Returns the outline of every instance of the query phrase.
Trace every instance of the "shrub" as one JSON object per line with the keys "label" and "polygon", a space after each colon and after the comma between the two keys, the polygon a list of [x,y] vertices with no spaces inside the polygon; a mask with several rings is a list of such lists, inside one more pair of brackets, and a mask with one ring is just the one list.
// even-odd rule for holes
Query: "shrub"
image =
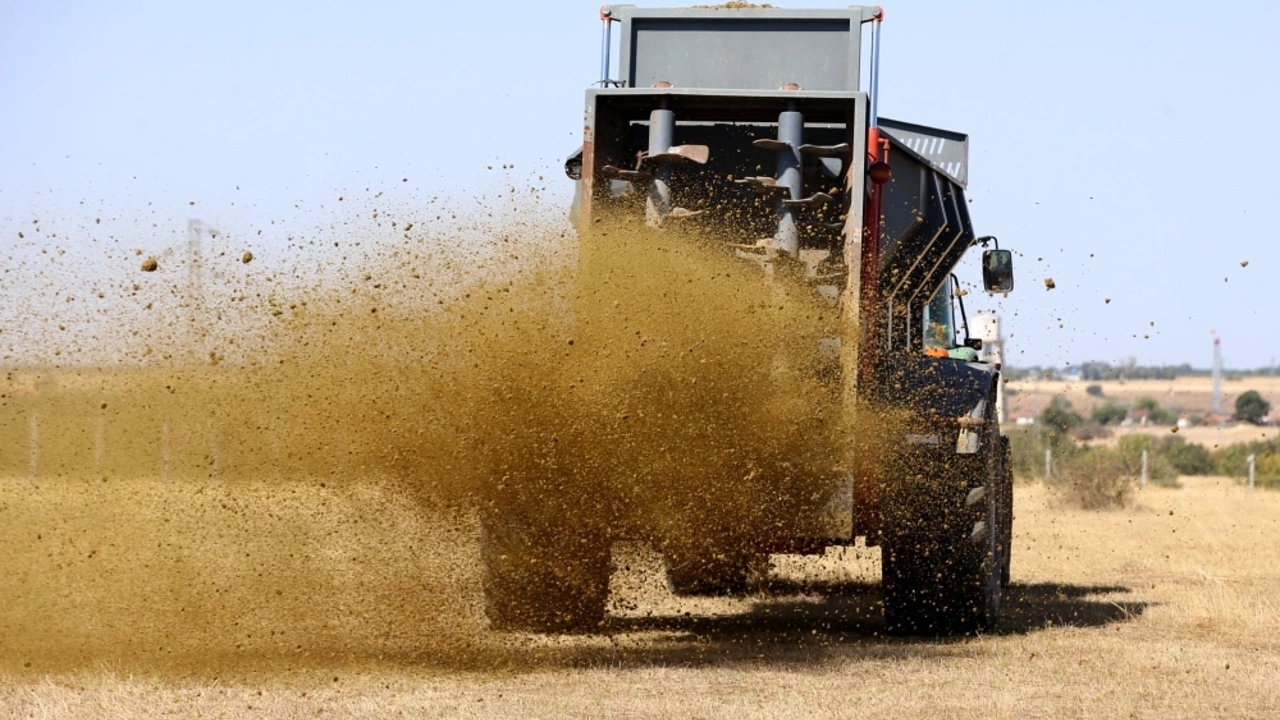
{"label": "shrub", "polygon": [[1159,446],[1159,451],[1167,460],[1170,465],[1181,475],[1208,475],[1213,474],[1215,467],[1212,457],[1207,448],[1202,445],[1194,443],[1188,443],[1184,438],[1173,435],[1161,439]]}
{"label": "shrub", "polygon": [[1047,445],[1046,434],[1040,426],[1020,426],[1007,433],[1011,446],[1011,461],[1016,478],[1034,478],[1042,475],[1044,451]]}
{"label": "shrub", "polygon": [[1148,411],[1148,422],[1152,424],[1162,425],[1171,425],[1176,422],[1177,418],[1172,412],[1160,406],[1158,402],[1153,398],[1149,397],[1144,397],[1137,400],[1134,405],[1135,409]]}
{"label": "shrub", "polygon": [[1160,441],[1151,435],[1136,433],[1119,438],[1116,449],[1128,466],[1134,468],[1134,477],[1140,477],[1141,469],[1141,456],[1144,449],[1148,454],[1148,481],[1153,484],[1165,487],[1178,487],[1178,472],[1161,449]]}
{"label": "shrub", "polygon": [[1102,398],[1104,394],[1102,386],[1098,384],[1091,384],[1086,387],[1086,394],[1092,397],[1097,397]]}
{"label": "shrub", "polygon": [[1258,487],[1274,489],[1280,489],[1280,454],[1274,453],[1256,457],[1255,482]]}
{"label": "shrub", "polygon": [[1115,401],[1110,401],[1100,406],[1094,408],[1091,414],[1091,419],[1096,423],[1102,425],[1120,424],[1125,418],[1128,412],[1127,408],[1123,405]]}
{"label": "shrub", "polygon": [[1129,463],[1123,453],[1111,448],[1097,447],[1078,453],[1055,465],[1054,473],[1048,484],[1059,492],[1067,502],[1085,509],[1107,509],[1123,507],[1132,504],[1137,473],[1137,468]]}
{"label": "shrub", "polygon": [[1040,425],[1030,426],[1022,426],[1008,433],[1011,444],[1012,463],[1016,479],[1034,480],[1044,478],[1044,468],[1045,450],[1051,450],[1055,464],[1063,461],[1080,451],[1079,446],[1068,436],[1057,433]]}
{"label": "shrub", "polygon": [[1090,440],[1112,437],[1112,431],[1103,425],[1096,422],[1088,422],[1073,429],[1070,434],[1075,440]]}
{"label": "shrub", "polygon": [[1212,455],[1215,471],[1219,474],[1243,481],[1247,478],[1248,469],[1247,460],[1249,455],[1255,455],[1255,482],[1258,487],[1280,488],[1280,439],[1266,441],[1255,441],[1227,446],[1214,451]]}
{"label": "shrub", "polygon": [[1041,413],[1039,422],[1049,429],[1060,434],[1065,434],[1083,422],[1082,416],[1073,409],[1071,403],[1065,398],[1057,395]]}

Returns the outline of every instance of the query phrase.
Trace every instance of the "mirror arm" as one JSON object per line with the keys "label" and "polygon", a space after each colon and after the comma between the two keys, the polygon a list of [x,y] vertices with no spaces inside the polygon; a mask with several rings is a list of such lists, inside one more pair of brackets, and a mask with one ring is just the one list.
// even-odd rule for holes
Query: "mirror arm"
{"label": "mirror arm", "polygon": [[959,280],[955,273],[951,273],[951,279],[953,286],[953,297],[958,302],[964,331],[965,342],[967,343],[970,337],[970,330],[967,321],[967,316],[962,295],[957,291],[961,290]]}

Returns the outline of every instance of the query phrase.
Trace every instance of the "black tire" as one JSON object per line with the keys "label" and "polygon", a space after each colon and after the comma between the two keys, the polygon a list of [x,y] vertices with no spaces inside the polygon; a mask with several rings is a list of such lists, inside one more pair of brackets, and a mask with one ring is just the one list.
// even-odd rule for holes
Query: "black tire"
{"label": "black tire", "polygon": [[598,630],[604,620],[609,589],[610,549],[607,535],[601,530],[513,509],[502,510],[491,508],[481,514],[481,552],[486,616],[494,629],[533,632],[577,632]]}
{"label": "black tire", "polygon": [[673,594],[684,596],[728,596],[745,594],[750,588],[752,554],[739,550],[721,550],[706,548],[682,551],[668,548],[663,554],[668,588]]}
{"label": "black tire", "polygon": [[903,465],[905,472],[884,484],[883,507],[885,526],[882,548],[882,588],[886,629],[899,635],[946,636],[993,630],[998,619],[1002,592],[1002,555],[999,542],[1003,523],[1003,448],[992,416],[982,431],[980,453],[970,456],[941,453],[930,457],[918,456]]}
{"label": "black tire", "polygon": [[1002,469],[1003,473],[1001,486],[1003,491],[1001,510],[1000,536],[1001,582],[1002,587],[1007,587],[1010,581],[1011,573],[1013,508],[1013,467],[1010,441],[1008,436],[1000,436],[1002,452]]}

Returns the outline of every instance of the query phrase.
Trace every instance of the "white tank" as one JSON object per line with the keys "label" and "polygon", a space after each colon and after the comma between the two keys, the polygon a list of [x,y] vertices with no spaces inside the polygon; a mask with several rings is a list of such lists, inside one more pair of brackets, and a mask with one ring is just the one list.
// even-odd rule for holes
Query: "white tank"
{"label": "white tank", "polygon": [[[1004,340],[1002,336],[999,316],[992,313],[982,312],[975,315],[972,328],[974,336],[981,339],[983,346],[979,356],[980,360],[1002,367],[1004,351]],[[1002,381],[997,388],[997,417],[1001,423],[1006,422],[1006,417],[1004,393],[1004,385]]]}

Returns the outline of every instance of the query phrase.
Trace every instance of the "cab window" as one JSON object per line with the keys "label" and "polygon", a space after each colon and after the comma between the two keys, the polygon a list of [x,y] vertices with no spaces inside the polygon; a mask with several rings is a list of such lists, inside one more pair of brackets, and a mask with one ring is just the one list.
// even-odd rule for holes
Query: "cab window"
{"label": "cab window", "polygon": [[926,349],[932,348],[949,349],[955,346],[955,329],[952,311],[952,290],[949,278],[942,282],[924,309],[923,324],[924,337],[923,342]]}

